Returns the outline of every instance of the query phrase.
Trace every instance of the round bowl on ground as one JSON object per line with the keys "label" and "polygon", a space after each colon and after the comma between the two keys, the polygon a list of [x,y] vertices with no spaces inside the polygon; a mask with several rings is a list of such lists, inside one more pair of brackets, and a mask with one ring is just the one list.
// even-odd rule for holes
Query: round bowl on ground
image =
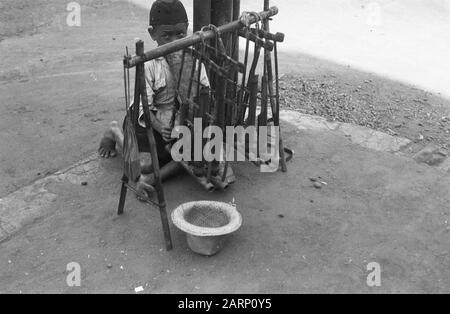
{"label": "round bowl on ground", "polygon": [[202,255],[211,256],[218,253],[224,246],[229,235],[239,229],[242,224],[242,216],[237,210],[235,206],[226,203],[211,201],[196,201],[183,204],[176,208],[172,213],[171,217],[175,226],[186,233],[187,242],[190,249],[195,252]]}

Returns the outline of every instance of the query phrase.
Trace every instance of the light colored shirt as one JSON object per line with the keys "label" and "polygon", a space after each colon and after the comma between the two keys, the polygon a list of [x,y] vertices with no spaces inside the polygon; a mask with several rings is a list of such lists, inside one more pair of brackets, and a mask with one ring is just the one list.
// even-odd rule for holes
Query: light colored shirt
{"label": "light colored shirt", "polygon": [[[169,65],[164,57],[160,57],[149,61],[144,64],[147,96],[148,96],[149,107],[154,113],[156,117],[165,127],[169,127],[173,112],[173,108],[175,104],[176,89],[174,79],[170,69]],[[209,82],[204,65],[203,64],[200,76],[200,83],[204,86],[209,87]],[[142,103],[140,103],[139,112],[139,124],[143,127],[145,127],[145,123],[143,115],[143,110]],[[179,124],[178,117],[175,120],[175,125]]]}

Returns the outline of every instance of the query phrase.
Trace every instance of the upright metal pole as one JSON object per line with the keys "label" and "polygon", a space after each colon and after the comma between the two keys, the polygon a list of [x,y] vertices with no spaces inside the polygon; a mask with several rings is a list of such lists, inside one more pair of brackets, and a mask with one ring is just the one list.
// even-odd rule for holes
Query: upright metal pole
{"label": "upright metal pole", "polygon": [[235,0],[211,0],[211,19],[213,24],[217,26],[220,26],[231,22],[233,15],[233,1]]}
{"label": "upright metal pole", "polygon": [[201,30],[202,27],[211,24],[211,0],[194,0],[193,5],[193,17],[194,23],[193,28],[194,32]]}
{"label": "upright metal pole", "polygon": [[240,0],[233,0],[233,19],[234,21],[238,19],[239,18],[241,13],[240,10]]}
{"label": "upright metal pole", "polygon": [[[194,24],[193,28],[194,32],[201,30],[202,27],[212,24],[219,26],[238,20],[240,15],[240,0],[193,0],[193,7],[194,5],[193,16]],[[233,59],[237,60],[239,51],[238,37],[232,39],[234,40],[233,46],[235,49],[232,55]],[[227,47],[227,42],[224,43]]]}

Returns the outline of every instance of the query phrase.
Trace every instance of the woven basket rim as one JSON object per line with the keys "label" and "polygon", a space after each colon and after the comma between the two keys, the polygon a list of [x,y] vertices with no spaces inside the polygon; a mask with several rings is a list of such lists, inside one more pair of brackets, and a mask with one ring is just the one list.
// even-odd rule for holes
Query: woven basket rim
{"label": "woven basket rim", "polygon": [[[226,235],[236,231],[242,226],[242,216],[233,205],[221,202],[213,201],[194,201],[192,202],[184,203],[174,209],[171,215],[172,221],[176,227],[189,234],[196,236],[217,236]],[[184,218],[188,211],[196,206],[205,207],[213,207],[220,210],[222,212],[229,218],[229,222],[224,226],[216,228],[204,227],[197,226],[190,223]]]}

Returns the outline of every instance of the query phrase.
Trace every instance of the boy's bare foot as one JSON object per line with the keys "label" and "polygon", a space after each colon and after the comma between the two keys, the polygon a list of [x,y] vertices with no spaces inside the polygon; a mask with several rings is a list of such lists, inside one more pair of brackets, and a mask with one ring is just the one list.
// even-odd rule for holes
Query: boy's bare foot
{"label": "boy's bare foot", "polygon": [[117,122],[113,121],[110,125],[110,128],[105,132],[100,144],[98,151],[100,156],[103,158],[112,158],[117,156],[117,153],[115,148],[116,144],[117,132],[121,132]]}
{"label": "boy's bare foot", "polygon": [[139,154],[140,160],[141,173],[145,175],[151,174],[153,171],[151,155],[150,153],[142,152]]}
{"label": "boy's bare foot", "polygon": [[149,183],[145,181],[149,181],[148,180],[145,175],[141,175],[136,185],[136,190],[138,191],[137,198],[140,201],[144,201],[144,198],[143,200],[142,195],[148,197],[155,192],[155,188]]}
{"label": "boy's bare foot", "polygon": [[107,134],[111,131],[107,131],[102,139],[98,150],[100,157],[104,158],[108,158],[117,156],[117,153],[115,149],[115,144],[116,144],[114,139],[110,137],[110,134]]}

